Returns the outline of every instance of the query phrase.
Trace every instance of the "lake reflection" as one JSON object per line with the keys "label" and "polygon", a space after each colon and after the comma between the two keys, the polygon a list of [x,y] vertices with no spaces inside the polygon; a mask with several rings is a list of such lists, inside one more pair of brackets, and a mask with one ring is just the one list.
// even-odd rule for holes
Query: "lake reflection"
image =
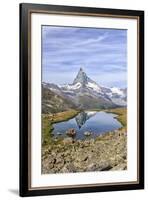
{"label": "lake reflection", "polygon": [[95,137],[100,134],[110,131],[112,131],[121,127],[122,127],[121,123],[116,119],[113,117],[117,116],[111,113],[107,113],[102,111],[98,112],[92,111],[83,111],[73,118],[67,121],[56,123],[53,125],[54,129],[52,133],[55,135],[53,136],[60,136],[58,137],[64,136],[66,135],[66,131],[71,128],[73,128],[75,129],[77,133],[75,138],[78,139],[83,139],[87,137],[83,134],[86,132],[90,132],[92,133],[91,137]]}

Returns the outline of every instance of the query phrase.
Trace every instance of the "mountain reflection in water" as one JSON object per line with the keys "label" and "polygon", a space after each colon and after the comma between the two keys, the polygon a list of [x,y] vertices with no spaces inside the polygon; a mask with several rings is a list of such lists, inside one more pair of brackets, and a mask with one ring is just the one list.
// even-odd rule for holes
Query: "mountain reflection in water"
{"label": "mountain reflection in water", "polygon": [[97,112],[93,111],[84,111],[80,113],[75,117],[75,118],[77,125],[79,129],[85,124],[85,122],[95,115],[96,115]]}
{"label": "mountain reflection in water", "polygon": [[75,139],[83,139],[87,137],[86,135],[85,137],[85,132],[90,132],[92,133],[90,137],[96,137],[96,136],[104,133],[110,131],[112,131],[121,127],[122,127],[121,123],[114,117],[117,116],[111,113],[107,113],[103,111],[83,111],[73,118],[66,121],[61,122],[53,124],[53,128],[54,128],[52,132],[54,136],[59,137],[67,137],[66,133],[68,129],[73,129],[77,132],[76,133]]}

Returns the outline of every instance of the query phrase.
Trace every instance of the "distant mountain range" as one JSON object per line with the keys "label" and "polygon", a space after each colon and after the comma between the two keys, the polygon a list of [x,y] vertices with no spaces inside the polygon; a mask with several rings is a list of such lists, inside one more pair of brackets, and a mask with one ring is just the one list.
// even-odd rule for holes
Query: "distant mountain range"
{"label": "distant mountain range", "polygon": [[45,113],[51,113],[63,111],[70,109],[70,108],[75,109],[82,109],[87,110],[85,109],[113,108],[121,106],[126,106],[127,102],[127,89],[122,89],[115,87],[109,88],[98,85],[96,82],[89,78],[82,68],[81,67],[77,75],[72,84],[62,85],[58,85],[51,83],[47,83],[43,82],[42,85],[42,112]]}

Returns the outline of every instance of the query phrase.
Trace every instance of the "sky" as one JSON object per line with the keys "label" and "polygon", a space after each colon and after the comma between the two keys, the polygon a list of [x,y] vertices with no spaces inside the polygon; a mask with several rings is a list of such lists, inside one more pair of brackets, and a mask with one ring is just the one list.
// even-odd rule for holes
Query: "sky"
{"label": "sky", "polygon": [[123,88],[127,87],[127,30],[112,29],[92,28],[50,26],[42,26],[42,81],[51,83],[60,84],[65,84],[72,83],[78,72],[81,66],[88,76],[99,84],[103,86],[112,87],[118,87]]}

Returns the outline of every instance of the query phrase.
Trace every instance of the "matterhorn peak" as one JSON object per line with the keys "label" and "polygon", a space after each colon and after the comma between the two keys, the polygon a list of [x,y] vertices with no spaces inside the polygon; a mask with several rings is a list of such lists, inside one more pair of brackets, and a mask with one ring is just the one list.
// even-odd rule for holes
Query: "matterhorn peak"
{"label": "matterhorn peak", "polygon": [[90,83],[96,84],[96,85],[98,84],[94,82],[96,81],[94,81],[88,77],[86,73],[84,71],[82,67],[80,67],[79,71],[76,77],[73,82],[73,84],[82,83],[80,84],[84,87],[88,85]]}
{"label": "matterhorn peak", "polygon": [[80,68],[78,73],[76,77],[73,82],[73,84],[80,83],[83,85],[87,84],[88,78],[86,74],[82,68]]}

